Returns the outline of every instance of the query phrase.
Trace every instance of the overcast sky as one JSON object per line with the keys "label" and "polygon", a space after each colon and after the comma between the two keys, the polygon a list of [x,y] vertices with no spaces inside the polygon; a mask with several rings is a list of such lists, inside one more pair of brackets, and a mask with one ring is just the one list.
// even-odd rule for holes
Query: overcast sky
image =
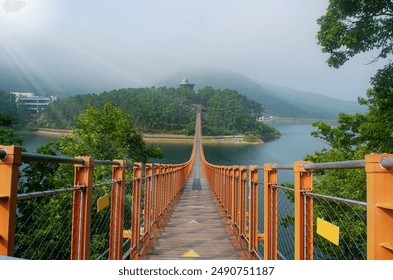
{"label": "overcast sky", "polygon": [[363,96],[369,85],[369,79],[383,63],[366,65],[372,58],[371,54],[357,56],[338,70],[326,66],[327,55],[322,53],[315,40],[318,27],[316,21],[326,10],[328,0],[104,0],[40,0],[10,1],[0,0],[0,71],[21,75],[34,85],[37,78],[49,82],[48,88],[58,89],[71,84],[90,89],[151,86],[173,73],[183,69],[211,67],[239,72],[258,82],[268,82],[348,100],[356,100],[357,96]]}

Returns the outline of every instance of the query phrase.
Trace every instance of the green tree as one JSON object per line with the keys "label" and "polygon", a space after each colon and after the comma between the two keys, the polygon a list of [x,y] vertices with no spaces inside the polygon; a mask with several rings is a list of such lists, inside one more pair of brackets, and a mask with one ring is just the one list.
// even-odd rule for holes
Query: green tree
{"label": "green tree", "polygon": [[[325,15],[318,19],[320,30],[317,35],[318,42],[321,46],[323,51],[330,54],[327,62],[329,66],[338,68],[356,54],[372,51],[376,53],[375,59],[381,59],[390,58],[393,53],[393,2],[389,0],[330,0],[327,10]],[[334,149],[342,151],[352,151],[352,158],[361,157],[366,153],[371,151],[382,152],[393,152],[393,124],[392,120],[393,106],[393,63],[390,61],[371,78],[372,88],[368,90],[365,98],[359,98],[359,103],[368,106],[368,112],[364,114],[349,115],[340,113],[337,127],[333,127],[321,122],[315,124],[318,130],[313,135],[324,140]]]}
{"label": "green tree", "polygon": [[21,136],[15,136],[13,127],[16,123],[16,121],[15,117],[11,114],[4,115],[0,113],[0,144],[3,145],[22,145],[23,141],[23,137]]}
{"label": "green tree", "polygon": [[6,91],[0,90],[0,101],[1,99],[0,106],[0,114],[6,115],[10,114],[17,118],[18,113],[17,110],[15,100],[15,96]]}
{"label": "green tree", "polygon": [[[368,90],[366,98],[359,98],[360,103],[368,106],[368,112],[364,114],[339,114],[337,126],[333,127],[323,122],[313,123],[317,130],[311,134],[330,145],[330,149],[325,149],[305,158],[314,162],[326,162],[359,159],[363,159],[366,154],[372,152],[393,152],[393,65],[390,61],[371,78],[372,88]],[[318,21],[320,28],[317,37],[323,51],[330,54],[327,62],[329,66],[338,68],[355,55],[364,52],[374,51],[378,53],[373,60],[389,58],[392,54],[393,39],[393,2],[389,0],[376,1],[372,0],[330,0],[326,13]],[[366,178],[364,170],[331,170],[315,172],[314,192],[356,200],[366,201]],[[342,235],[341,239],[349,245],[344,248],[335,248],[331,247],[324,253],[341,258],[356,259],[365,257],[365,248],[361,241],[366,240],[366,228],[360,224],[365,223],[365,214],[361,214],[363,210],[355,209],[351,212],[346,210],[339,211],[333,204],[328,203],[332,213],[339,213],[346,212],[345,215],[339,214],[332,215],[327,219],[338,226],[347,228],[350,236]],[[314,207],[314,216],[324,216],[325,202]],[[321,249],[325,241],[321,240],[316,243]],[[361,249],[355,252],[354,248]]]}
{"label": "green tree", "polygon": [[338,68],[355,55],[363,52],[374,51],[378,54],[374,57],[377,59],[386,58],[392,54],[393,50],[392,29],[393,31],[393,2],[390,0],[330,0],[326,14],[318,19],[318,23],[320,26],[320,30],[317,34],[318,43],[322,46],[322,51],[330,54],[328,61],[328,65]]}
{"label": "green tree", "polygon": [[56,145],[57,149],[64,155],[68,156],[87,155],[92,156],[98,159],[106,160],[110,160],[118,158],[126,158],[132,161],[140,161],[145,162],[150,158],[161,157],[162,155],[159,150],[151,147],[147,147],[143,139],[141,132],[134,127],[131,117],[123,112],[120,108],[116,107],[110,103],[106,103],[101,110],[96,109],[90,106],[81,114],[76,118],[76,125],[71,136],[67,136],[60,139]]}
{"label": "green tree", "polygon": [[0,145],[21,145],[23,141],[23,137],[14,135],[14,128],[17,124],[17,119],[18,115],[14,96],[8,92],[0,90],[0,101],[1,99],[0,106]]}

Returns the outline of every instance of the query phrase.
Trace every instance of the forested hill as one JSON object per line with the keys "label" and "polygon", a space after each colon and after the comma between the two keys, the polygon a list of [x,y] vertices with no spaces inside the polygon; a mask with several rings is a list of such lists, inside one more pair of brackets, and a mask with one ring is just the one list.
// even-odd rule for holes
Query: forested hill
{"label": "forested hill", "polygon": [[97,94],[89,94],[77,95],[57,101],[51,104],[38,120],[38,126],[42,127],[71,129],[75,126],[74,117],[81,113],[90,105],[97,108],[101,108],[106,103],[110,102],[132,116],[135,126],[145,132],[170,132],[192,134],[194,129],[195,112],[192,104],[202,104],[207,110],[203,115],[203,135],[222,135],[251,133],[260,138],[273,137],[278,135],[278,131],[268,125],[258,122],[257,118],[262,115],[263,109],[261,104],[246,97],[233,90],[226,89],[222,90],[209,87],[202,88],[196,92],[182,88],[152,87],[150,88],[133,88],[114,90]]}
{"label": "forested hill", "polygon": [[361,106],[355,101],[346,101],[314,93],[298,91],[290,88],[266,83],[258,83],[239,73],[223,70],[199,69],[193,69],[189,70],[183,70],[171,75],[156,84],[162,86],[176,86],[179,82],[179,77],[187,77],[191,82],[196,84],[196,88],[200,87],[211,86],[215,88],[231,88],[246,96],[263,104],[267,114],[271,114],[275,116],[302,118],[331,119],[336,119],[338,114],[342,112],[349,113],[364,112],[366,108]]}

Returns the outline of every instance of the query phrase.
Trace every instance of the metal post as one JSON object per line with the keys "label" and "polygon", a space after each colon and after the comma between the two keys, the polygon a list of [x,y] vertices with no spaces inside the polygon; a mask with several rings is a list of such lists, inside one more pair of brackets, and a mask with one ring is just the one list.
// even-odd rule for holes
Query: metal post
{"label": "metal post", "polygon": [[213,191],[217,198],[218,200],[218,189],[220,177],[220,175],[218,167],[211,167],[211,175],[213,179],[211,180],[214,180]]}
{"label": "metal post", "polygon": [[220,180],[218,194],[219,201],[221,208],[223,204],[222,196],[223,198],[223,187],[225,180],[225,173],[224,175],[225,171],[224,172],[225,168],[223,165],[221,168],[220,166],[220,171],[219,171],[220,176]]}
{"label": "metal post", "polygon": [[230,187],[228,191],[229,192],[228,205],[228,215],[231,219],[233,223],[233,217],[234,217],[233,213],[234,195],[234,182],[235,166],[232,166],[230,169],[229,173],[230,179]]}
{"label": "metal post", "polygon": [[165,172],[166,173],[165,178],[166,176],[165,185],[165,209],[167,212],[169,205],[170,201],[170,197],[171,181],[171,167],[170,165],[166,165]]}
{"label": "metal post", "polygon": [[234,187],[233,202],[232,220],[235,225],[236,227],[237,225],[237,230],[239,230],[239,212],[239,196],[240,190],[239,192],[240,186],[240,171],[239,167],[236,167],[234,171]]}
{"label": "metal post", "polygon": [[169,173],[168,190],[168,209],[172,202],[174,181],[174,173],[175,175],[174,167],[171,165],[169,168]]}
{"label": "metal post", "polygon": [[132,235],[131,244],[131,248],[132,248],[130,256],[131,256],[131,259],[138,259],[139,255],[140,239],[140,235],[141,213],[141,202],[142,180],[142,165],[143,164],[139,163],[134,166],[133,171],[133,179],[134,177],[133,183],[132,196],[133,194],[132,201],[132,206],[131,227]]}
{"label": "metal post", "polygon": [[159,165],[154,165],[154,196],[153,203],[154,207],[153,212],[153,222],[154,226],[157,226],[158,222],[159,214],[159,204],[160,194],[159,189],[160,191],[159,183],[160,179],[159,178],[160,174],[159,176],[160,169]]}
{"label": "metal post", "polygon": [[243,239],[246,234],[246,214],[247,196],[246,198],[247,190],[247,170],[245,167],[241,167],[240,170],[240,209],[239,230],[239,234]]}
{"label": "metal post", "polygon": [[367,177],[367,258],[371,260],[393,259],[393,169],[386,169],[382,167],[380,163],[383,158],[392,158],[393,154],[370,154],[365,157]]}
{"label": "metal post", "polygon": [[159,170],[159,187],[160,191],[159,208],[159,215],[160,217],[163,213],[164,208],[164,204],[165,198],[164,199],[165,194],[164,190],[165,182],[165,173],[164,175],[165,169],[163,165],[160,165]]}
{"label": "metal post", "polygon": [[71,248],[71,260],[86,260],[90,258],[90,244],[91,222],[92,189],[94,165],[94,158],[90,157],[80,157],[84,160],[84,164],[74,164],[74,187],[79,189],[73,193],[72,225]]}
{"label": "metal post", "polygon": [[276,187],[275,187],[278,183],[278,175],[277,170],[274,170],[270,167],[274,164],[268,163],[264,165],[264,260],[277,260],[278,250],[277,251],[278,241],[278,192]]}
{"label": "metal post", "polygon": [[231,187],[231,174],[230,176],[231,168],[233,167],[229,166],[228,167],[226,171],[226,175],[227,179],[226,180],[225,197],[225,210],[228,217],[230,214],[230,205]]}
{"label": "metal post", "polygon": [[165,196],[164,205],[164,211],[166,211],[168,209],[169,201],[170,182],[170,167],[167,165],[165,165],[165,172],[164,170],[165,176],[164,174],[165,180],[164,191],[165,193],[164,198]]}
{"label": "metal post", "polygon": [[229,167],[227,166],[225,166],[223,170],[223,175],[224,179],[222,195],[222,205],[224,212],[227,212],[227,199],[228,189],[229,183],[228,185],[229,179]]}
{"label": "metal post", "polygon": [[122,260],[123,229],[124,223],[124,202],[125,190],[126,168],[126,161],[122,160],[117,160],[119,163],[119,165],[112,165],[112,180],[117,182],[112,185],[111,198],[110,226],[109,247],[109,259],[114,260]]}
{"label": "metal post", "polygon": [[221,176],[220,193],[220,204],[223,209],[224,207],[224,193],[226,181],[226,166],[223,166],[221,169]]}
{"label": "metal post", "polygon": [[250,187],[249,208],[249,250],[255,258],[256,257],[255,252],[259,251],[258,250],[258,171],[256,166],[249,165],[249,183]]}
{"label": "metal post", "polygon": [[16,222],[16,204],[17,200],[18,178],[19,167],[21,163],[21,154],[22,150],[20,147],[10,146],[0,146],[0,150],[2,153],[2,159],[0,159],[0,255],[10,256],[14,255],[15,230]]}
{"label": "metal post", "polygon": [[217,178],[217,184],[215,186],[215,192],[217,199],[217,200],[220,204],[220,190],[222,182],[222,180],[221,167],[215,167],[217,166],[213,167],[214,176]]}
{"label": "metal post", "polygon": [[223,178],[222,193],[222,197],[221,202],[224,212],[226,211],[226,203],[227,189],[228,183],[227,185],[228,179],[227,173],[228,171],[228,166],[225,166],[223,169]]}
{"label": "metal post", "polygon": [[145,191],[144,213],[144,228],[145,238],[146,240],[149,236],[151,229],[151,194],[153,179],[153,168],[152,164],[147,164],[145,170],[146,170]]}
{"label": "metal post", "polygon": [[304,169],[303,165],[311,162],[304,162],[300,161],[294,163],[294,172],[295,194],[295,260],[313,260],[313,201],[311,197],[303,195],[306,192],[313,192],[312,171]]}

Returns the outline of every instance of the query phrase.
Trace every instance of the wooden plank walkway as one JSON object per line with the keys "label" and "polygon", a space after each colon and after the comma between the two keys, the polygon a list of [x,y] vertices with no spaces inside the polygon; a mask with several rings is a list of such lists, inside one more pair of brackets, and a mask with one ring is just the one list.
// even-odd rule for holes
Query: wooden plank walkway
{"label": "wooden plank walkway", "polygon": [[176,204],[171,216],[165,221],[163,226],[159,227],[152,235],[152,239],[140,259],[151,260],[180,259],[217,259],[221,260],[228,259],[251,259],[247,249],[242,245],[238,238],[234,233],[229,222],[222,212],[221,208],[214,201],[206,179],[203,173],[200,159],[199,148],[197,148],[193,170],[179,199]]}

